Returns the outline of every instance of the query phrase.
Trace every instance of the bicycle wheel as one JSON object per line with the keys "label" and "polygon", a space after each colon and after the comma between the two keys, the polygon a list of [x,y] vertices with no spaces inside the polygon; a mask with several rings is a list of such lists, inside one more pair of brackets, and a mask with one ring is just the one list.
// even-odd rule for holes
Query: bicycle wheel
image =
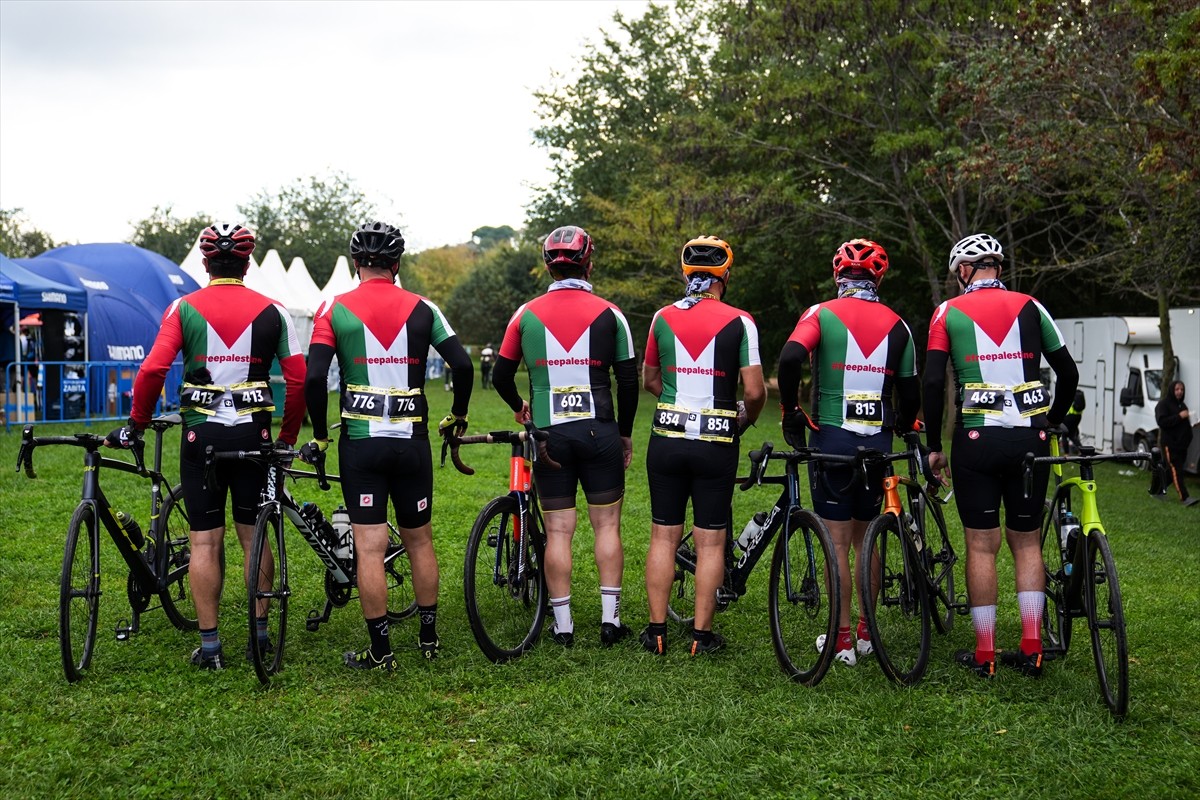
{"label": "bicycle wheel", "polygon": [[916,553],[901,532],[896,516],[885,514],[874,519],[869,525],[864,536],[863,556],[859,574],[861,601],[875,653],[885,674],[892,680],[903,685],[913,685],[921,679],[928,663],[931,635],[930,617],[924,577],[921,573]]}
{"label": "bicycle wheel", "polygon": [[1125,622],[1117,572],[1110,548],[1105,535],[1097,530],[1087,535],[1088,559],[1088,570],[1086,582],[1085,605],[1101,693],[1113,716],[1119,719],[1124,717],[1128,710],[1128,654]]}
{"label": "bicycle wheel", "polygon": [[385,578],[387,582],[387,615],[390,622],[398,622],[412,616],[416,612],[417,606],[411,579],[411,565],[404,545],[396,528],[389,524],[389,540],[384,560]]}
{"label": "bicycle wheel", "polygon": [[198,628],[196,611],[189,580],[190,550],[190,524],[183,501],[182,486],[175,486],[169,493],[160,511],[162,524],[157,536],[155,569],[162,583],[160,596],[164,611],[171,622],[180,630],[190,631]]}
{"label": "bicycle wheel", "polygon": [[828,642],[836,642],[839,613],[840,581],[830,535],[824,523],[810,511],[802,510],[792,514],[788,530],[781,531],[773,553],[769,586],[769,613],[772,637],[777,660],[785,673],[794,680],[807,686],[816,686],[825,675],[833,659],[835,648],[830,645],[818,650],[815,645],[817,638],[824,634]]}
{"label": "bicycle wheel", "polygon": [[79,681],[90,664],[93,653],[98,620],[98,604],[100,596],[99,543],[99,526],[94,503],[84,502],[76,508],[69,525],[60,580],[59,631],[63,669],[68,682]]}
{"label": "bicycle wheel", "polygon": [[944,634],[951,630],[956,613],[955,580],[954,571],[957,561],[957,556],[950,541],[940,505],[919,493],[914,508],[921,523],[925,545],[923,554],[925,570],[929,577],[930,591],[929,613],[937,633]]}
{"label": "bicycle wheel", "polygon": [[695,609],[695,582],[694,575],[697,556],[692,533],[688,532],[683,538],[676,552],[675,574],[668,600],[667,614],[670,618],[684,627],[690,629],[694,621]]}
{"label": "bicycle wheel", "polygon": [[1070,562],[1064,558],[1058,522],[1066,504],[1061,499],[1048,505],[1041,531],[1041,543],[1045,574],[1045,604],[1042,621],[1043,647],[1050,658],[1065,654],[1070,644],[1073,618],[1069,614],[1065,595],[1067,578]]}
{"label": "bicycle wheel", "polygon": [[[255,671],[260,681],[265,684],[281,667],[285,643],[288,600],[290,595],[288,580],[284,534],[284,518],[278,503],[269,503],[261,509],[257,518],[250,551],[249,584],[247,588],[249,631],[248,648]],[[257,619],[266,617],[268,624],[268,643],[264,646],[259,646]]]}
{"label": "bicycle wheel", "polygon": [[545,619],[548,601],[542,563],[543,541],[533,513],[526,514],[526,542],[524,548],[518,548],[517,500],[510,495],[493,499],[482,510],[473,525],[467,544],[464,568],[464,591],[467,616],[474,636],[482,652],[493,662],[500,663],[522,655],[538,640]]}

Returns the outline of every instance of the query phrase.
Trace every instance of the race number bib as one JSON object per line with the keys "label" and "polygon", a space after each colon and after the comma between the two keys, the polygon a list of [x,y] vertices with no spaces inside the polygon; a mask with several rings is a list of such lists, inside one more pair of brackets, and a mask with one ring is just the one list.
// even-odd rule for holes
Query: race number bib
{"label": "race number bib", "polygon": [[880,393],[849,393],[845,398],[846,402],[844,417],[847,422],[874,427],[882,427],[884,416],[883,404]]}
{"label": "race number bib", "polygon": [[181,387],[181,406],[183,410],[195,412],[209,416],[216,415],[218,403],[225,392],[225,387],[216,385],[200,385],[185,383]]}
{"label": "race number bib", "polygon": [[273,411],[275,407],[269,385],[265,382],[249,382],[231,385],[229,389],[237,416],[243,416],[262,411]]}
{"label": "race number bib", "polygon": [[1049,395],[1041,381],[1032,381],[1013,387],[1012,391],[1016,406],[1022,418],[1026,418],[1048,412],[1049,408]]}
{"label": "race number bib", "polygon": [[385,417],[388,407],[388,389],[359,385],[348,385],[342,399],[342,418],[372,421],[382,421]]}
{"label": "race number bib", "polygon": [[715,409],[702,409],[700,416],[699,439],[703,441],[730,443],[734,442],[736,431],[736,420],[737,412],[733,410]]}
{"label": "race number bib", "polygon": [[663,403],[659,403],[656,407],[653,425],[653,432],[659,435],[673,437],[682,437],[686,436],[687,423],[689,419],[690,413],[686,408]]}
{"label": "race number bib", "polygon": [[388,394],[388,414],[392,423],[417,423],[426,419],[426,409],[425,398],[420,389],[391,389]]}
{"label": "race number bib", "polygon": [[982,383],[969,383],[964,385],[962,410],[962,414],[1003,414],[1005,398],[1007,389],[1005,385]]}
{"label": "race number bib", "polygon": [[554,417],[574,417],[589,418],[593,416],[593,400],[590,386],[565,386],[563,387],[552,387],[550,395],[551,407],[551,412]]}

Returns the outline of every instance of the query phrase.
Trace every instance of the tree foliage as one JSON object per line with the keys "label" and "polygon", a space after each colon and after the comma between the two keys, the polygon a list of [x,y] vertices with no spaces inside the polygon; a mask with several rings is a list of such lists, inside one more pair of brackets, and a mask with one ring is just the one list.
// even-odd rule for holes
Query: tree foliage
{"label": "tree foliage", "polygon": [[176,216],[171,205],[155,206],[147,217],[132,223],[135,230],[127,241],[132,244],[156,252],[179,264],[187,257],[203,229],[216,222],[206,215],[198,214],[185,218]]}
{"label": "tree foliage", "polygon": [[275,192],[262,191],[245,204],[237,207],[246,222],[256,233],[260,252],[276,249],[286,263],[298,256],[303,258],[315,282],[321,286],[328,280],[338,256],[347,254],[350,236],[358,226],[374,218],[377,209],[347,174],[335,172],[329,175],[301,178]]}
{"label": "tree foliage", "polygon": [[67,243],[55,242],[49,234],[31,225],[25,217],[21,208],[0,209],[0,253],[11,258],[27,258],[36,256],[46,251]]}
{"label": "tree foliage", "polygon": [[504,225],[499,227],[485,226],[475,229],[472,233],[472,240],[481,250],[485,251],[497,245],[509,243],[515,238],[517,232],[510,226]]}
{"label": "tree foliage", "polygon": [[532,298],[543,288],[545,280],[539,245],[536,241],[522,241],[518,245],[500,244],[485,252],[461,281],[456,284],[442,308],[462,341],[474,344],[494,343],[497,347],[508,321],[519,306]]}
{"label": "tree foliage", "polygon": [[424,294],[440,307],[444,305],[454,289],[466,276],[479,261],[479,252],[471,245],[459,244],[424,250],[406,258],[406,274],[418,276]]}

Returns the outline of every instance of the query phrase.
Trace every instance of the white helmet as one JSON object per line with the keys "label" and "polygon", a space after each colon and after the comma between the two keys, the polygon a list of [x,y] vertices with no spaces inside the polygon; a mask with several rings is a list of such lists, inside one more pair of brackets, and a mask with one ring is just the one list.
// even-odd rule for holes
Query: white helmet
{"label": "white helmet", "polygon": [[954,275],[962,262],[972,262],[991,255],[1003,261],[1003,252],[1001,244],[991,235],[981,233],[972,235],[962,239],[951,250],[949,262],[949,272]]}

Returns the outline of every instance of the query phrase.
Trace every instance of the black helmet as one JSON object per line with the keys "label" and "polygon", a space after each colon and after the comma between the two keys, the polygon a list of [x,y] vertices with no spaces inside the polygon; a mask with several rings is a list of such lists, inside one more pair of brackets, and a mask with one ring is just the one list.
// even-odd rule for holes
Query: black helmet
{"label": "black helmet", "polygon": [[405,243],[399,230],[387,223],[380,221],[374,221],[363,224],[352,234],[350,242],[350,256],[356,264],[372,267],[395,267],[404,251]]}

